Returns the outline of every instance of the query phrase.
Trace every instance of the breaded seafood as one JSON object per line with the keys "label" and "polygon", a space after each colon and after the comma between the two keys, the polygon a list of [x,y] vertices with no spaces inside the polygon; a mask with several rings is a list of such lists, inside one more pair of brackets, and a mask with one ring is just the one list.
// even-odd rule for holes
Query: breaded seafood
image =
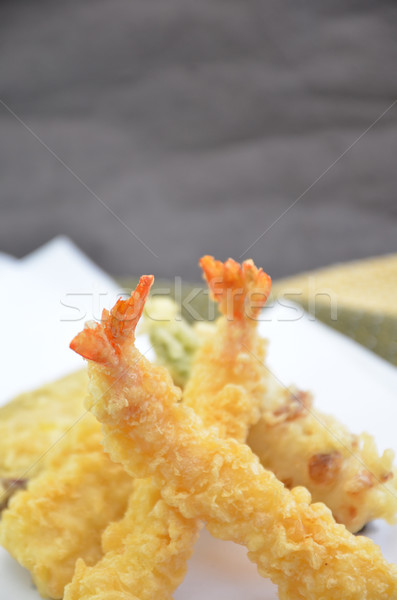
{"label": "breaded seafood", "polygon": [[[314,501],[324,502],[331,510],[337,522],[342,523],[352,532],[360,531],[367,523],[375,519],[382,519],[394,524],[397,511],[397,472],[393,464],[394,454],[390,449],[379,455],[373,437],[367,433],[354,435],[338,420],[317,410],[310,393],[293,388],[287,389],[274,378],[266,366],[263,355],[258,349],[244,349],[268,377],[261,403],[262,418],[250,431],[247,442],[260,459],[264,467],[272,471],[289,489],[302,484],[309,490]],[[156,352],[161,352],[161,363],[168,367],[170,363],[177,370],[175,362],[178,356],[184,368],[187,389],[194,389],[199,376],[210,382],[223,362],[214,363],[210,377],[206,376],[206,366],[194,382],[189,381],[188,369],[194,360],[192,346],[187,349],[177,340],[195,336],[196,342],[204,343],[195,330],[184,321],[182,330],[180,318],[172,320],[173,315],[177,309],[175,305],[170,308],[171,301],[156,297],[156,319],[150,324],[154,331],[159,323],[165,322],[166,334],[160,333],[162,343],[159,349],[159,340],[154,334],[151,339]],[[213,267],[213,278],[215,283],[219,275]],[[206,263],[211,269],[211,260],[207,258]],[[190,328],[190,337],[185,332]]]}
{"label": "breaded seafood", "polygon": [[397,510],[397,483],[396,470],[393,465],[394,451],[388,450],[379,456],[373,437],[366,433],[357,436],[352,434],[337,419],[319,412],[313,407],[311,395],[297,390],[283,388],[277,382],[273,388],[269,384],[269,401],[264,397],[262,419],[251,429],[247,442],[266,468],[270,469],[289,489],[301,484],[309,490],[314,501],[322,501],[330,508],[337,522],[345,524],[350,531],[356,532],[373,519],[383,518],[390,523],[394,523]]}
{"label": "breaded seafood", "polygon": [[114,463],[104,451],[101,442],[102,437],[100,424],[87,412],[47,456],[46,469],[29,482],[27,489],[13,496],[7,508],[3,513],[0,525],[0,543],[22,565],[30,571],[34,582],[43,597],[62,598],[64,587],[72,578],[77,558],[83,557],[87,564],[94,564],[102,557],[101,534],[110,521],[120,519],[126,510],[129,496],[133,488],[133,480],[119,464]]}
{"label": "breaded seafood", "polygon": [[48,450],[80,415],[83,411],[84,399],[87,393],[88,378],[85,370],[81,370],[37,389],[20,395],[0,409],[0,510],[6,506],[9,498],[14,492],[26,486],[27,481],[36,475],[45,467]]}
{"label": "breaded seafood", "polygon": [[[194,543],[202,524],[198,518],[186,519],[177,508],[168,506],[161,497],[159,483],[156,479],[135,480],[135,491],[131,497],[126,515],[120,522],[108,526],[103,537],[104,557],[93,567],[88,567],[82,560],[78,560],[72,583],[66,587],[64,600],[93,600],[130,599],[150,600],[154,598],[170,599],[173,592],[182,581],[185,574],[187,561],[191,554]],[[184,401],[201,416],[206,426],[215,428],[222,437],[234,437],[243,442],[246,438],[250,426],[258,421],[259,415],[259,402],[264,390],[264,371],[242,348],[242,342],[260,354],[264,353],[264,346],[256,332],[256,321],[244,316],[227,320],[219,319],[214,334],[198,353],[192,368],[191,384],[185,390]],[[242,281],[248,284],[248,289],[244,291],[244,298],[255,283],[267,292],[262,295],[262,305],[266,301],[271,281],[259,271],[259,280],[252,276],[253,264],[247,263],[241,269],[229,261],[225,267],[225,277],[219,279],[218,284],[225,295],[234,287],[240,289]],[[123,304],[117,304],[111,315],[104,314],[104,319],[117,333],[117,324],[123,315]],[[208,267],[205,257],[201,262],[204,269]],[[229,272],[229,266],[233,266],[233,278]],[[144,307],[140,300],[139,309]]]}
{"label": "breaded seafood", "polygon": [[135,489],[130,497],[128,509],[122,519],[109,524],[102,537],[103,557],[93,566],[81,558],[77,561],[74,575],[71,583],[65,587],[64,600],[153,600],[158,597],[164,600],[171,600],[173,592],[184,578],[188,561],[201,526],[200,520],[184,518],[178,510],[166,504],[161,497],[160,487],[150,479],[135,480]]}
{"label": "breaded seafood", "polygon": [[342,525],[336,524],[329,509],[322,503],[310,504],[310,494],[302,487],[289,491],[272,473],[264,469],[249,447],[232,439],[221,439],[216,430],[205,427],[193,410],[180,402],[180,390],[174,386],[168,372],[160,366],[154,366],[142,356],[133,344],[133,333],[153,278],[143,275],[136,290],[128,301],[119,301],[104,323],[87,326],[72,342],[71,347],[89,360],[91,411],[103,425],[104,443],[113,460],[120,462],[133,477],[153,477],[162,485],[162,496],[169,506],[177,507],[185,518],[198,518],[206,521],[208,529],[217,537],[246,545],[250,559],[258,565],[259,573],[278,585],[280,600],[364,600],[397,600],[397,568],[385,561],[378,546],[363,536],[354,536]]}
{"label": "breaded seafood", "polygon": [[[217,320],[215,332],[204,341],[194,360],[192,372],[184,391],[183,398],[185,405],[194,407],[195,411],[207,426],[216,424],[222,436],[226,437],[224,432],[234,428],[233,434],[228,436],[245,442],[247,429],[259,421],[263,395],[267,392],[268,374],[262,365],[266,350],[266,342],[257,335],[257,316],[268,298],[271,287],[271,278],[261,269],[257,269],[251,260],[247,260],[241,265],[231,259],[223,263],[205,255],[199,262],[214,298],[218,302],[222,316]],[[245,402],[247,406],[245,420],[241,402]],[[243,434],[237,431],[241,426]],[[246,398],[242,398],[242,389]]]}

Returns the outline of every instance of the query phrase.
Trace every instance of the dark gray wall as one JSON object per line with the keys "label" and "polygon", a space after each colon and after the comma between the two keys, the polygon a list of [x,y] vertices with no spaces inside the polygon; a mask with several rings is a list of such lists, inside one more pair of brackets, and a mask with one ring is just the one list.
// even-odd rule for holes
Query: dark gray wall
{"label": "dark gray wall", "polygon": [[[342,260],[396,251],[397,201],[397,103],[357,143],[353,144],[397,98],[397,4],[393,1],[357,1],[235,0],[84,0],[20,2],[2,2],[0,26],[1,85],[0,98],[16,116],[0,104],[0,188],[1,200],[0,249],[21,256],[60,232],[70,236],[103,267],[114,274],[136,274],[149,271],[162,276],[182,275],[193,280],[199,277],[196,258],[203,253],[239,257],[350,145],[354,145],[247,253],[276,277]],[[155,253],[157,258],[101,204],[101,200]]]}

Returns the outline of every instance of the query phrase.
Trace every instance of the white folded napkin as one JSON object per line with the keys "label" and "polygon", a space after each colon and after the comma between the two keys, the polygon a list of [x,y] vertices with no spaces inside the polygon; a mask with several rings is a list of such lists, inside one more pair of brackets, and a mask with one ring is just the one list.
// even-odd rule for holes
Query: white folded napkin
{"label": "white folded napkin", "polygon": [[5,255],[0,256],[0,313],[2,317],[2,342],[0,346],[0,363],[2,367],[0,390],[0,406],[18,393],[37,387],[83,366],[82,358],[69,349],[70,340],[83,328],[85,320],[99,319],[103,308],[110,308],[123,291],[116,283],[76,247],[67,237],[58,237],[19,261]]}

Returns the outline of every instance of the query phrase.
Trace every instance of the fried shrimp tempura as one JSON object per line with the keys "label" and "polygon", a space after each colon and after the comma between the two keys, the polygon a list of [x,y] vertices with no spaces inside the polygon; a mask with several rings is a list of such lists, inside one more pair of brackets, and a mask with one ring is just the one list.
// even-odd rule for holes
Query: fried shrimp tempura
{"label": "fried shrimp tempura", "polygon": [[302,484],[311,492],[313,501],[322,501],[330,508],[337,522],[344,523],[350,531],[357,532],[372,519],[381,518],[394,524],[397,507],[397,477],[393,462],[394,454],[392,450],[387,450],[379,457],[374,440],[369,434],[353,435],[337,419],[319,412],[313,407],[310,394],[283,388],[277,383],[270,392],[272,408],[264,411],[260,420],[251,430],[247,442],[266,468],[270,469],[289,488]]}
{"label": "fried shrimp tempura", "polygon": [[34,582],[43,597],[62,598],[64,587],[72,578],[77,558],[82,556],[88,564],[95,564],[101,557],[101,534],[110,521],[121,518],[126,510],[128,499],[133,487],[133,481],[119,464],[113,463],[103,449],[101,442],[102,435],[100,425],[90,414],[86,414],[64,437],[49,455],[45,470],[30,481],[27,490],[15,495],[10,502],[9,508],[4,511],[0,525],[0,542],[18,562],[30,571]]}
{"label": "fried shrimp tempura", "polygon": [[96,565],[91,567],[82,559],[78,559],[72,581],[65,589],[64,600],[153,600],[158,597],[164,600],[171,600],[171,595],[185,577],[186,566],[201,525],[197,519],[185,519],[178,510],[169,506],[162,500],[159,487],[150,479],[135,480],[135,489],[130,498],[126,513],[121,520],[110,524],[106,529],[102,537],[103,557]]}
{"label": "fried shrimp tempura", "polygon": [[45,468],[46,462],[46,451],[68,428],[82,414],[84,399],[87,393],[88,378],[86,370],[82,370],[45,385],[33,391],[21,394],[0,409],[0,510],[6,507],[9,499],[14,492],[26,486],[27,482]]}
{"label": "fried shrimp tempura", "polygon": [[167,370],[149,363],[133,345],[133,334],[153,278],[143,275],[136,290],[128,301],[119,301],[104,323],[86,327],[73,341],[70,347],[89,360],[91,410],[103,425],[106,448],[115,461],[121,462],[129,473],[136,477],[152,476],[162,485],[162,497],[171,506],[177,507],[185,518],[198,518],[206,521],[208,529],[217,537],[246,545],[249,557],[258,565],[259,573],[279,585],[279,599],[300,600],[397,600],[397,568],[384,560],[378,547],[370,540],[362,536],[355,537],[342,525],[335,524],[329,509],[323,504],[310,504],[310,494],[302,487],[290,491],[270,472],[265,470],[248,446],[231,439],[221,440],[214,430],[206,429],[192,409],[180,402],[180,390],[175,388]]}
{"label": "fried shrimp tempura", "polygon": [[[261,400],[262,419],[250,430],[247,442],[265,468],[271,470],[289,489],[302,484],[311,492],[313,501],[323,501],[331,510],[337,522],[342,523],[352,532],[360,531],[367,523],[375,519],[383,519],[392,524],[396,521],[397,505],[397,471],[393,464],[394,452],[390,449],[379,455],[373,437],[367,433],[352,435],[345,426],[333,417],[323,414],[316,409],[310,394],[293,388],[287,389],[268,373],[266,388]],[[187,381],[187,389],[192,390],[200,379],[197,375],[189,384],[188,370],[192,357],[192,347],[184,357],[184,348],[178,341],[189,327],[193,336],[196,332],[185,321],[182,332],[179,320],[167,327],[167,335],[160,336],[163,342],[160,349],[157,336],[152,337],[155,350],[161,352],[161,364],[168,366],[171,361],[174,370],[177,355],[183,365]],[[160,322],[166,315],[170,316],[169,302],[175,312],[178,308],[170,301],[156,297],[156,322]],[[250,349],[257,359],[257,368],[262,368],[263,356],[258,350]],[[210,381],[217,376],[217,369],[212,368],[211,377],[206,378],[206,365],[200,376]],[[217,367],[224,367],[221,360]],[[173,348],[178,348],[178,355]],[[211,330],[213,325],[207,324]]]}
{"label": "fried shrimp tempura", "polygon": [[[172,593],[182,581],[186,571],[186,563],[191,554],[194,542],[202,525],[199,519],[188,519],[182,516],[178,509],[168,506],[161,497],[158,480],[136,480],[136,489],[130,500],[126,515],[119,523],[111,524],[105,531],[103,538],[104,557],[93,567],[87,567],[82,560],[78,560],[72,583],[66,587],[64,600],[131,600],[135,598],[150,600],[160,597],[164,600],[170,600]],[[216,426],[220,435],[245,441],[250,426],[258,421],[259,415],[259,402],[264,389],[263,380],[264,372],[242,349],[244,344],[260,353],[264,352],[263,344],[256,334],[256,321],[239,315],[235,319],[219,319],[215,333],[200,351],[194,363],[191,384],[185,391],[184,401],[200,415],[207,426]],[[242,268],[232,261],[227,261],[218,280],[218,285],[225,295],[234,288],[241,290],[241,283],[248,283],[248,289],[244,291],[244,298],[249,302],[248,292],[253,287],[264,292],[259,303],[264,304],[270,290],[270,279],[248,262]],[[123,313],[123,304],[118,304],[110,317],[115,325]],[[206,273],[210,268],[209,256],[200,261]],[[139,311],[144,307],[141,301]],[[257,298],[256,309],[260,306]],[[224,295],[219,291],[219,299]]]}
{"label": "fried shrimp tempura", "polygon": [[[269,296],[271,285],[271,278],[249,260],[240,265],[231,259],[223,263],[205,255],[199,262],[212,294],[218,303],[223,316],[218,319],[215,334],[208,337],[195,358],[193,370],[184,391],[184,403],[188,406],[192,406],[201,417],[206,426],[216,424],[222,437],[233,427],[233,435],[229,436],[241,441],[245,441],[247,428],[257,423],[260,417],[260,409],[266,389],[267,374],[262,365],[265,356],[266,342],[257,335],[257,316]],[[246,411],[242,408],[242,403],[246,403]]]}

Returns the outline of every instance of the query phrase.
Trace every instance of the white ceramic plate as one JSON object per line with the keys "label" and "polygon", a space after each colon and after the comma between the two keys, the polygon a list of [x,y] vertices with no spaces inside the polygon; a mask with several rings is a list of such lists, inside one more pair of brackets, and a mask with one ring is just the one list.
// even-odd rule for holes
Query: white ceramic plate
{"label": "white ceramic plate", "polygon": [[[260,327],[262,334],[270,339],[268,362],[272,370],[281,382],[287,385],[294,383],[303,388],[310,389],[314,392],[317,406],[340,417],[355,433],[364,430],[371,431],[377,439],[379,448],[393,447],[397,450],[395,427],[397,420],[397,369],[338,333],[313,320],[295,307],[276,306],[265,311]],[[203,532],[190,562],[187,578],[174,596],[176,600],[190,600],[227,598],[231,600],[273,600],[277,598],[276,588],[269,582],[259,577],[255,568],[245,556],[245,549],[230,543],[214,540],[208,533]],[[39,596],[32,584],[28,573],[13,561],[6,552],[0,549],[0,599],[39,600]],[[397,562],[397,529],[377,520],[368,526],[366,533],[380,545],[385,556],[390,561]],[[148,343],[141,339],[142,348]]]}

